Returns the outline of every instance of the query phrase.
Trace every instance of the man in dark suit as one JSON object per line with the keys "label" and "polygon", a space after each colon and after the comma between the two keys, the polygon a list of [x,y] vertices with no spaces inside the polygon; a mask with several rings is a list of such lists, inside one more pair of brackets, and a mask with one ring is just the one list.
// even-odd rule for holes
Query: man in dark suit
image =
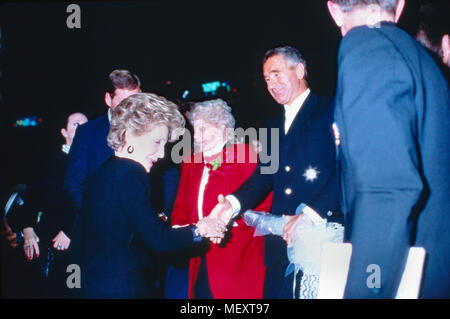
{"label": "man in dark suit", "polygon": [[[279,168],[275,173],[265,174],[266,165],[260,163],[251,177],[235,192],[225,198],[219,195],[219,202],[212,213],[226,221],[232,217],[237,218],[239,214],[258,205],[273,190],[273,201],[271,213],[277,215],[294,215],[298,206],[304,204],[303,213],[312,219],[323,218],[340,221],[338,183],[335,161],[336,156],[332,133],[333,111],[333,102],[331,98],[320,97],[312,93],[308,87],[306,62],[297,49],[287,46],[269,50],[265,55],[263,61],[263,71],[268,91],[276,102],[283,105],[284,113],[272,120],[269,128],[277,128],[280,132],[279,146],[261,141],[264,147],[273,151],[275,147],[279,147]],[[264,292],[264,298],[292,298],[293,274],[285,278],[285,271],[289,263],[286,251],[287,245],[280,236],[268,235],[265,239],[265,256],[266,274]]]}
{"label": "man in dark suit", "polygon": [[[427,253],[421,294],[422,298],[450,298],[450,292],[450,214],[450,128],[449,124],[450,114],[449,96],[446,82],[432,58],[414,39],[394,25],[401,15],[405,0],[352,1],[346,0],[328,1],[328,10],[344,36],[340,46],[338,56],[338,78],[335,117],[337,126],[336,139],[339,151],[340,179],[342,192],[341,205],[346,218],[346,239],[352,243],[353,248],[345,294],[345,298],[395,298],[399,286],[410,246],[424,247]],[[372,275],[369,265],[377,265],[380,271],[378,285],[368,284],[368,277]]]}
{"label": "man in dark suit", "polygon": [[118,69],[109,74],[109,78],[111,83],[111,87],[104,97],[105,102],[108,107],[108,113],[97,118],[81,126],[77,131],[70,151],[65,180],[64,185],[64,190],[67,191],[77,211],[81,208],[83,191],[87,178],[92,175],[94,171],[110,157],[114,154],[112,150],[107,144],[106,138],[109,132],[110,122],[110,109],[114,109],[123,99],[131,95],[141,92],[139,78],[127,70],[122,70]]}
{"label": "man in dark suit", "polygon": [[[67,204],[62,188],[69,152],[77,127],[87,122],[87,117],[81,113],[72,113],[67,119],[65,127],[61,129],[61,134],[66,142],[58,149],[46,156],[40,167],[40,172],[34,181],[28,184],[17,202],[20,208],[14,210],[14,216],[10,221],[18,235],[23,234],[23,252],[19,263],[14,262],[9,274],[4,278],[9,282],[14,282],[16,273],[20,273],[20,278],[25,280],[21,287],[22,298],[68,298],[70,294],[66,284],[67,252],[71,239],[71,233],[74,213]],[[24,256],[28,261],[24,269],[20,269],[24,266]],[[22,237],[10,238],[22,241]],[[14,242],[10,242],[10,246],[14,247]],[[10,256],[14,258],[14,253]]]}

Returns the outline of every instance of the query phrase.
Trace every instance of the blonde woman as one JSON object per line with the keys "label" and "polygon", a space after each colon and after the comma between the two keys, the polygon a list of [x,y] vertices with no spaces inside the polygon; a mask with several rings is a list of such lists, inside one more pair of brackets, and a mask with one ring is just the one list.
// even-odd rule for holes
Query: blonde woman
{"label": "blonde woman", "polygon": [[81,281],[81,298],[148,298],[147,284],[145,278],[144,269],[149,269],[145,251],[142,246],[134,244],[136,238],[155,251],[166,251],[187,247],[198,241],[204,236],[219,234],[223,230],[221,225],[210,219],[202,219],[194,226],[189,226],[178,229],[172,229],[159,219],[153,210],[150,200],[150,188],[148,174],[155,162],[164,156],[164,146],[168,140],[174,139],[183,130],[185,122],[176,105],[162,97],[149,93],[138,93],[125,99],[113,110],[110,131],[107,139],[109,146],[116,152],[109,160],[99,167],[89,180],[83,199],[83,207],[74,238],[74,257],[79,264],[82,272]]}

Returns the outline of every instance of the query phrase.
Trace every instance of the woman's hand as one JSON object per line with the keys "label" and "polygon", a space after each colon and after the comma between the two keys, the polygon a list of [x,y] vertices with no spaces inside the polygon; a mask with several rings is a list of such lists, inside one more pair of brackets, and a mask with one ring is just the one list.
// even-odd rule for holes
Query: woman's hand
{"label": "woman's hand", "polygon": [[34,258],[34,254],[36,254],[36,258],[40,257],[39,256],[39,244],[38,246],[39,239],[37,235],[35,233],[33,228],[32,227],[28,227],[28,228],[23,229],[23,233],[24,245],[23,244],[24,251],[28,261],[32,260]]}
{"label": "woman's hand", "polygon": [[222,238],[224,237],[224,233],[226,230],[226,226],[224,222],[218,219],[208,217],[200,220],[196,223],[196,227],[197,227],[202,237],[209,237]]}
{"label": "woman's hand", "polygon": [[55,237],[52,241],[54,243],[53,246],[55,249],[60,250],[66,250],[69,248],[71,240],[67,237],[65,233],[61,230]]}

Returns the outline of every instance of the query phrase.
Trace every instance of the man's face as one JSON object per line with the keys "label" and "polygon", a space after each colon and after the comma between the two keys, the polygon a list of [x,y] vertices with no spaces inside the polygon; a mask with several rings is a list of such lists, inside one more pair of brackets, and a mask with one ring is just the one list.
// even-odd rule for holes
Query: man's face
{"label": "man's face", "polygon": [[67,125],[65,131],[67,135],[66,137],[71,141],[73,140],[77,127],[87,122],[88,120],[85,115],[78,113],[77,113],[70,115],[67,121]]}
{"label": "man's face", "polygon": [[299,77],[295,67],[289,66],[283,56],[279,55],[274,55],[265,62],[263,66],[263,71],[264,79],[267,85],[267,89],[276,102],[280,104],[290,104],[301,94],[303,90],[301,85],[302,77]]}
{"label": "man's face", "polygon": [[128,89],[120,89],[122,88],[115,89],[114,94],[112,97],[110,93],[106,93],[105,100],[106,104],[112,109],[114,109],[121,101],[130,96],[134,94],[142,92],[141,91],[141,90],[138,86],[138,88],[130,90]]}

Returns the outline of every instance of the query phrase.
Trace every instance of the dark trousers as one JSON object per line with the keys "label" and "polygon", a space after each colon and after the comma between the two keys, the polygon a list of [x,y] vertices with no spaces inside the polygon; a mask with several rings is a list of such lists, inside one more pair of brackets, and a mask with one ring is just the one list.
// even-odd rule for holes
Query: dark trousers
{"label": "dark trousers", "polygon": [[211,292],[209,283],[207,266],[206,261],[206,257],[202,255],[201,259],[201,263],[199,272],[196,284],[195,285],[195,298],[198,299],[213,299],[213,297],[212,292]]}

